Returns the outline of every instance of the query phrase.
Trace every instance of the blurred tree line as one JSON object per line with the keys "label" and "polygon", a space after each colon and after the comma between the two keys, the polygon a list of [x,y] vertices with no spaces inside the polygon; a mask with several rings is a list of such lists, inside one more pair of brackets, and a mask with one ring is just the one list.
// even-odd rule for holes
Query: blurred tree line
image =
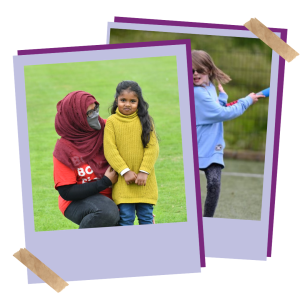
{"label": "blurred tree line", "polygon": [[[168,40],[191,39],[191,48],[197,50],[203,50],[209,53],[213,59],[217,67],[230,76],[232,80],[227,84],[223,86],[229,97],[228,102],[233,101],[246,96],[252,92],[258,92],[270,86],[270,82],[272,51],[268,46],[259,39],[251,38],[229,37],[192,34],[143,31],[135,30],[111,29],[110,36],[110,44]],[[224,122],[224,133],[227,150],[241,151],[245,150],[249,151],[259,151],[264,153],[265,149],[268,112],[268,104],[269,98],[266,98],[253,105],[240,117],[234,120]]]}

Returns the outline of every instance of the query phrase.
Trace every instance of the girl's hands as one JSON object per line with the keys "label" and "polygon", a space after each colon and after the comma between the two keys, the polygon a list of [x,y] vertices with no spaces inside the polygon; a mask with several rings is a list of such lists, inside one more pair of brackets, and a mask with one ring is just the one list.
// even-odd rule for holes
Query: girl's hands
{"label": "girl's hands", "polygon": [[118,181],[118,175],[116,171],[110,166],[109,166],[104,175],[110,179],[113,185],[114,184]]}
{"label": "girl's hands", "polygon": [[126,172],[123,176],[128,186],[131,183],[135,183],[137,176],[138,175],[134,172],[130,170],[131,171]]}
{"label": "girl's hands", "polygon": [[148,175],[148,174],[143,172],[139,172],[135,181],[136,184],[140,186],[145,186],[146,184],[147,179]]}
{"label": "girl's hands", "polygon": [[253,102],[253,104],[257,102],[259,98],[266,97],[263,95],[258,95],[254,93],[251,93],[247,96],[250,96],[252,98]]}
{"label": "girl's hands", "polygon": [[220,92],[225,93],[226,93],[221,84],[218,84],[218,88]]}

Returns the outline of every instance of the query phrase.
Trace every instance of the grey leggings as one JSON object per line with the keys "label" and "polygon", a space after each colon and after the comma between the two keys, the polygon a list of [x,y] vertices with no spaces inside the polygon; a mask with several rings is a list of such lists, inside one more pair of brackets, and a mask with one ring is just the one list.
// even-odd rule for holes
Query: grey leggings
{"label": "grey leggings", "polygon": [[219,164],[212,163],[210,166],[203,170],[205,173],[207,181],[207,195],[205,200],[204,211],[204,217],[213,217],[217,206],[220,192],[221,182],[221,172],[222,166]]}

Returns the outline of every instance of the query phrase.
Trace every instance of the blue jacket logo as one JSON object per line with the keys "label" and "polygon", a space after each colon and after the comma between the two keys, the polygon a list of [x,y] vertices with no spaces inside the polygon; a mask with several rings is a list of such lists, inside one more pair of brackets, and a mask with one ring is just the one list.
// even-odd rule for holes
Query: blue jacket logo
{"label": "blue jacket logo", "polygon": [[220,144],[218,144],[215,148],[216,151],[218,151],[222,150],[222,145]]}

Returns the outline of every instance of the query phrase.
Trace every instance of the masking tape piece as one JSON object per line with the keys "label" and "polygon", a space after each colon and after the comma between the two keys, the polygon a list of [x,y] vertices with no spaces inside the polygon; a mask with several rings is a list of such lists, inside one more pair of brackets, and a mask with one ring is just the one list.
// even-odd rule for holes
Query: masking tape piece
{"label": "masking tape piece", "polygon": [[243,25],[259,38],[288,62],[292,61],[295,57],[299,55],[299,53],[297,52],[287,44],[274,33],[258,20],[255,18],[251,18],[248,22]]}
{"label": "masking tape piece", "polygon": [[23,250],[22,248],[12,256],[16,258],[34,273],[40,278],[57,292],[58,292],[62,291],[65,287],[69,285],[69,284],[60,277],[31,253],[25,248]]}

